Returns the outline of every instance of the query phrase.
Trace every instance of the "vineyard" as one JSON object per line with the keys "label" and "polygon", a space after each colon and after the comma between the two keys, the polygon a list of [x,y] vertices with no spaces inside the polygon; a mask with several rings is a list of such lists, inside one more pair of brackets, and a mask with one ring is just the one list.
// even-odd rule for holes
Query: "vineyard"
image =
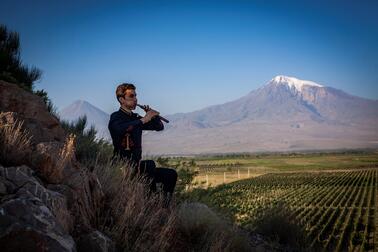
{"label": "vineyard", "polygon": [[372,251],[377,248],[378,232],[378,219],[376,211],[377,207],[378,168],[329,172],[304,172],[268,174],[254,178],[223,185],[209,190],[209,203],[231,214],[239,224],[246,227],[256,219],[260,218],[266,209],[282,202],[290,208],[291,218],[295,219],[305,228],[307,236],[312,247],[322,246],[326,251]]}

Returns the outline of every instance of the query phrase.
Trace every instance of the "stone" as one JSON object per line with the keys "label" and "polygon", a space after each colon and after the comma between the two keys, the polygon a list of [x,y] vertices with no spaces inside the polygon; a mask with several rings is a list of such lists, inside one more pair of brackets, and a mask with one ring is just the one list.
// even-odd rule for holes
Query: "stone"
{"label": "stone", "polygon": [[87,252],[114,252],[116,251],[116,247],[114,242],[108,237],[102,233],[100,231],[96,230],[84,236],[79,240],[78,245],[78,251]]}
{"label": "stone", "polygon": [[76,251],[76,245],[72,237],[66,233],[59,223],[55,220],[54,216],[47,206],[46,207],[40,199],[27,195],[23,195],[15,199],[12,199],[0,205],[0,243],[3,251]]}
{"label": "stone", "polygon": [[70,232],[73,227],[73,221],[68,210],[65,196],[59,193],[45,188],[42,183],[39,179],[33,176],[36,173],[28,167],[23,165],[19,167],[5,167],[0,166],[0,178],[5,180],[13,186],[12,190],[7,190],[10,194],[14,194],[14,198],[20,197],[25,195],[38,198],[52,211],[55,217],[57,222],[61,225],[66,232]]}
{"label": "stone", "polygon": [[16,112],[19,119],[24,120],[24,126],[30,133],[33,137],[33,142],[35,143],[53,141],[64,141],[65,137],[65,133],[62,127],[61,127],[57,118],[49,113],[45,104],[42,98],[21,88],[17,85],[0,80],[0,112]]}

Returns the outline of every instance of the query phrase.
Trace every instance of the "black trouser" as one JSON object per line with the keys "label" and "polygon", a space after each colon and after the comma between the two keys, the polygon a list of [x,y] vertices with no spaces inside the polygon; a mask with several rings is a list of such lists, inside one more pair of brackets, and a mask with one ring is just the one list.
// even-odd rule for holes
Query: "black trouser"
{"label": "black trouser", "polygon": [[149,179],[151,180],[150,185],[150,187],[151,191],[156,192],[156,183],[162,183],[163,187],[163,191],[167,194],[168,193],[173,194],[177,179],[177,173],[174,169],[166,168],[156,168],[155,162],[152,160],[144,160],[140,162],[139,171],[140,173],[144,175]]}

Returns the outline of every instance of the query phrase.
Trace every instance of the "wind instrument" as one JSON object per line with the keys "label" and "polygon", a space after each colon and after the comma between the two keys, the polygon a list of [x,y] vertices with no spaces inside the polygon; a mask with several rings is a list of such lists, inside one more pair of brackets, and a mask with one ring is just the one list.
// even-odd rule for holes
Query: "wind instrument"
{"label": "wind instrument", "polygon": [[[144,105],[137,104],[137,106],[144,110],[145,112],[149,111],[147,109],[147,107],[148,106]],[[165,118],[159,115],[157,117],[161,120],[167,123],[170,123],[168,122],[170,121]]]}

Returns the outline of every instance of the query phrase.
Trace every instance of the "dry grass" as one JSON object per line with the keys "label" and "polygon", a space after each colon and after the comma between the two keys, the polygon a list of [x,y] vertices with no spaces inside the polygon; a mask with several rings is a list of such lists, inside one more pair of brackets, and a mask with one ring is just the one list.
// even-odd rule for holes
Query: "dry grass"
{"label": "dry grass", "polygon": [[0,164],[7,166],[14,166],[26,163],[26,161],[30,159],[31,151],[31,138],[27,130],[23,129],[23,121],[16,121],[11,124],[0,124]]}
{"label": "dry grass", "polygon": [[111,235],[126,251],[140,251],[149,250],[156,251],[164,249],[169,243],[169,233],[172,225],[175,221],[175,217],[172,205],[167,206],[164,196],[159,193],[149,193],[148,188],[149,181],[145,177],[133,173],[133,167],[126,163],[121,161],[110,161],[107,163],[100,163],[94,164],[95,172],[99,179],[107,200],[106,206],[104,210],[100,229]]}
{"label": "dry grass", "polygon": [[249,251],[250,249],[247,237],[243,235],[235,228],[225,222],[206,206],[198,203],[184,203],[177,206],[174,198],[168,206],[162,193],[148,193],[148,179],[132,172],[133,168],[123,162],[110,162],[106,163],[100,162],[93,164],[94,170],[98,177],[106,195],[106,204],[99,229],[111,236],[125,251]]}
{"label": "dry grass", "polygon": [[54,169],[52,169],[50,176],[53,177],[58,178],[62,177],[62,174],[65,167],[70,164],[74,157],[75,153],[75,135],[71,134],[66,138],[66,139],[64,144],[60,150],[58,156]]}

